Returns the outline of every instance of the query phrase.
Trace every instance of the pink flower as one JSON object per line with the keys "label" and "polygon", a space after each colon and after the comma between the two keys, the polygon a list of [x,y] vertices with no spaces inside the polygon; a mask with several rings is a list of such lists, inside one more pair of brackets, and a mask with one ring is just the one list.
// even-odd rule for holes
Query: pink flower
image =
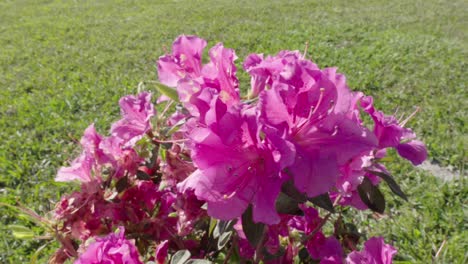
{"label": "pink flower", "polygon": [[200,76],[202,67],[201,60],[203,51],[206,46],[206,41],[196,36],[190,36],[180,35],[174,42],[172,47],[173,53],[162,57],[158,60],[158,73],[159,79],[162,83],[171,87],[176,87],[179,80],[188,77],[195,78]]}
{"label": "pink flower", "polygon": [[[303,192],[312,197],[325,193],[333,186],[339,174],[340,166],[345,164],[354,157],[370,152],[376,145],[376,139],[373,134],[360,124],[354,113],[354,103],[344,103],[355,98],[345,84],[344,77],[335,73],[335,69],[320,70],[310,62],[302,60],[296,54],[288,54],[287,62],[280,71],[273,71],[269,79],[273,80],[272,89],[261,92],[259,96],[259,108],[262,124],[276,128],[285,140],[294,144],[296,151],[295,162],[287,169],[299,191]],[[337,100],[340,104],[335,108]]]}
{"label": "pink flower", "polygon": [[198,198],[207,202],[208,206],[208,214],[213,217],[225,220],[233,219],[240,216],[251,203],[253,207],[253,218],[255,222],[260,222],[271,224],[279,222],[279,217],[275,209],[275,200],[279,193],[281,185],[287,178],[280,172],[293,161],[293,147],[287,144],[273,133],[263,139],[258,136],[258,128],[254,109],[246,109],[242,110],[236,107],[227,107],[220,99],[214,99],[213,105],[206,116],[206,126],[193,129],[189,135],[193,162],[198,168],[192,175],[179,185],[180,190],[194,189],[195,194]]}
{"label": "pink flower", "polygon": [[151,102],[151,94],[147,92],[143,92],[136,96],[129,95],[122,97],[119,102],[121,110],[122,119],[113,124],[111,128],[111,134],[124,140],[126,146],[132,146],[147,132],[151,129],[151,125],[150,120],[153,115],[154,117],[155,111],[153,105]]}
{"label": "pink flower", "polygon": [[158,62],[158,70],[160,81],[168,86],[176,88],[180,100],[191,115],[204,122],[204,115],[208,111],[211,100],[216,95],[228,106],[239,103],[240,99],[236,69],[234,62],[237,58],[233,49],[226,49],[220,42],[209,50],[210,62],[204,65],[201,62],[201,55],[206,45],[206,41],[195,36],[181,36],[173,43],[173,50],[172,54],[160,58]]}
{"label": "pink flower", "polygon": [[56,176],[55,181],[61,182],[77,180],[83,182],[88,182],[92,181],[93,177],[91,173],[93,162],[92,158],[91,158],[84,153],[77,158],[73,161],[69,167],[63,167],[59,169]]}
{"label": "pink flower", "polygon": [[155,258],[158,264],[162,264],[166,263],[166,260],[168,256],[169,242],[168,240],[165,240],[161,242],[156,248]]}
{"label": "pink flower", "polygon": [[414,165],[418,165],[425,161],[427,158],[427,150],[424,143],[418,140],[412,140],[407,143],[398,144],[396,148],[399,155],[404,158],[410,161]]}
{"label": "pink flower", "polygon": [[80,141],[83,151],[81,155],[73,161],[69,167],[64,167],[60,168],[55,179],[55,180],[60,182],[77,180],[83,182],[89,182],[93,180],[93,179],[100,180],[99,175],[99,167],[96,165],[101,161],[106,159],[104,154],[99,146],[102,140],[102,136],[97,133],[94,127],[94,124],[91,124],[85,131],[83,136]]}
{"label": "pink flower", "polygon": [[364,243],[364,248],[360,251],[354,251],[350,253],[346,259],[346,264],[359,264],[363,263],[376,264],[391,264],[393,257],[397,252],[395,248],[390,245],[384,243],[384,239],[381,237],[373,237]]}
{"label": "pink flower", "polygon": [[413,163],[414,165],[418,165],[427,159],[427,150],[425,146],[421,141],[415,140],[416,136],[411,129],[403,127],[414,113],[404,121],[400,122],[392,115],[385,115],[383,112],[375,110],[372,97],[368,96],[362,99],[361,105],[366,112],[373,118],[374,124],[374,133],[377,137],[379,141],[379,148],[385,148],[389,147],[396,148],[399,155]]}
{"label": "pink flower", "polygon": [[102,263],[113,264],[142,264],[143,262],[139,260],[139,255],[137,249],[133,243],[125,238],[125,231],[123,227],[119,227],[118,233],[112,233],[105,237],[100,238],[96,238],[95,242],[91,243],[83,254],[81,254],[74,264],[98,264]]}

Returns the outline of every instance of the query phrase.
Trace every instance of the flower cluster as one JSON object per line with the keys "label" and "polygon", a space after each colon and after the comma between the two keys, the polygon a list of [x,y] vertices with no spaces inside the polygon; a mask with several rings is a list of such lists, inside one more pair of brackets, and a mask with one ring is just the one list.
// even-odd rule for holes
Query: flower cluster
{"label": "flower cluster", "polygon": [[[402,157],[417,165],[426,159],[427,153],[424,145],[406,125],[409,119],[399,120],[376,109],[372,97],[349,90],[345,77],[334,68],[321,69],[297,51],[281,51],[275,56],[252,54],[245,59],[242,67],[251,77],[251,88],[246,99],[240,95],[235,63],[237,57],[234,51],[218,44],[210,49],[208,62],[203,64],[202,55],[207,44],[202,38],[182,35],[174,42],[171,53],[160,58],[158,62],[159,82],[153,82],[162,95],[156,100],[149,91],[123,97],[120,102],[122,118],[111,126],[109,136],[99,135],[91,124],[80,141],[83,152],[69,165],[58,170],[56,181],[79,181],[82,189],[62,198],[55,209],[56,231],[61,246],[54,259],[76,258],[75,263],[165,263],[171,260],[175,263],[241,262],[288,263],[313,261],[323,263],[390,263],[397,250],[383,242],[383,238],[370,238],[358,252],[359,244],[364,236],[350,223],[344,223],[343,208],[349,206],[359,210],[371,210],[383,215],[386,203],[378,187],[382,179],[396,195],[407,198],[381,161],[392,147]],[[333,232],[323,230],[325,222],[334,222]]]}

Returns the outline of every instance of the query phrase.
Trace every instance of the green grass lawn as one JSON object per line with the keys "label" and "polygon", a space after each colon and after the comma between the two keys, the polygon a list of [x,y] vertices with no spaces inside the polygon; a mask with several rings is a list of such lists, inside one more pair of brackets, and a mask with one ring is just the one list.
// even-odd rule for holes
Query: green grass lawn
{"label": "green grass lawn", "polygon": [[[466,75],[468,3],[462,0],[446,1],[435,0],[399,1],[369,0],[365,1],[79,1],[0,1],[0,201],[12,203],[17,199],[42,214],[48,212],[68,186],[52,182],[57,168],[67,163],[76,147],[76,141],[88,125],[94,122],[102,134],[118,116],[118,98],[135,92],[139,81],[156,79],[156,60],[179,34],[196,34],[208,40],[210,45],[220,42],[237,51],[239,68],[244,57],[251,52],[274,54],[282,49],[304,49],[304,42],[310,42],[309,56],[321,67],[336,66],[345,74],[351,87],[373,96],[381,109],[391,112],[396,107],[408,114],[418,105],[422,110],[409,124],[427,144],[433,162],[463,170],[466,162],[467,137],[466,120],[468,106],[467,79]],[[367,220],[359,214],[370,234],[383,235],[399,249],[398,260],[414,263],[430,263],[437,250],[445,242],[436,263],[466,263],[468,259],[467,205],[468,189],[464,179],[446,183],[425,172],[412,168],[401,160],[391,166],[398,180],[410,197],[410,203],[389,199],[395,208],[388,210],[388,218],[381,220]],[[26,263],[43,241],[30,240],[26,241],[14,240],[6,225],[17,223],[32,225],[9,209],[0,208],[1,227],[0,250],[0,263]],[[246,75],[240,74],[241,84],[245,92],[249,85]],[[42,261],[46,262],[47,256],[42,255]]]}

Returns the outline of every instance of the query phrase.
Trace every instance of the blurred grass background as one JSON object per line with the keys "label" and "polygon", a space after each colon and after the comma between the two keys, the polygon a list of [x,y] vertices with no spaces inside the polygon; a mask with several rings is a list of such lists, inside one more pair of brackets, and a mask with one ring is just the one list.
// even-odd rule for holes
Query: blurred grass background
{"label": "blurred grass background", "polygon": [[[11,204],[18,200],[42,214],[47,213],[69,186],[52,182],[57,168],[68,163],[76,148],[75,142],[89,124],[94,122],[101,133],[106,133],[112,121],[118,119],[118,99],[125,94],[134,94],[139,81],[157,79],[155,61],[179,34],[196,34],[208,40],[210,46],[218,42],[236,50],[239,70],[243,59],[250,52],[274,54],[283,49],[303,50],[306,42],[310,43],[309,55],[320,67],[337,66],[347,77],[350,87],[373,96],[381,109],[391,113],[397,107],[408,114],[417,106],[423,109],[409,124],[427,144],[432,162],[454,168],[462,174],[466,163],[467,135],[466,122],[468,99],[466,88],[467,28],[468,3],[462,0],[446,1],[429,0],[309,1],[88,1],[0,1],[0,202]],[[383,235],[400,250],[396,259],[410,263],[430,263],[442,243],[446,241],[435,263],[466,263],[468,259],[467,204],[468,190],[464,178],[447,183],[424,171],[413,168],[397,158],[391,168],[410,198],[408,203],[388,197],[393,207],[385,220],[366,220],[367,213],[357,215],[372,235]],[[17,215],[14,211],[3,207],[0,211],[0,227],[3,235],[0,239],[0,263],[28,263],[31,256],[44,241],[14,239],[7,226],[16,223],[30,226],[40,234],[40,229]],[[249,87],[248,75],[240,74],[241,86],[244,91]],[[41,261],[46,262],[47,256],[55,247],[52,243],[41,256]]]}

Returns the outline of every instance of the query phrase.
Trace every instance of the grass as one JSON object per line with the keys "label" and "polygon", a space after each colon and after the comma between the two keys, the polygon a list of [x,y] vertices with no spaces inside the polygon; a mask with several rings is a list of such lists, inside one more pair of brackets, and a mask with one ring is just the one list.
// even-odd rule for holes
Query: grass
{"label": "grass", "polygon": [[[51,209],[51,201],[56,201],[69,186],[52,183],[56,170],[70,159],[84,128],[94,121],[100,133],[107,131],[111,122],[118,118],[118,100],[122,95],[135,93],[138,82],[157,78],[155,62],[178,34],[196,34],[208,40],[210,45],[220,41],[237,51],[239,67],[243,58],[252,51],[273,54],[282,49],[303,49],[306,41],[310,42],[309,56],[321,67],[336,66],[345,74],[351,87],[374,96],[380,107],[390,113],[397,106],[409,115],[416,104],[423,109],[410,124],[427,144],[432,161],[462,170],[466,162],[467,130],[465,125],[467,113],[466,70],[467,45],[466,26],[468,4],[463,0],[448,1],[424,0],[412,1],[293,1],[15,1],[0,1],[0,159],[0,200],[9,204],[17,200],[44,214]],[[400,249],[398,259],[422,263],[429,263],[443,240],[447,241],[439,257],[440,263],[464,263],[467,259],[466,199],[468,192],[464,179],[446,184],[424,172],[414,170],[401,161],[393,168],[407,193],[411,195],[410,204],[395,200],[396,211],[389,211],[389,220],[368,222],[376,234],[384,234]],[[43,242],[34,240],[24,241],[15,240],[9,232],[0,241],[0,263],[26,263]],[[0,207],[1,229],[12,223],[27,223],[10,210]],[[240,76],[244,91],[248,85],[247,75]]]}

